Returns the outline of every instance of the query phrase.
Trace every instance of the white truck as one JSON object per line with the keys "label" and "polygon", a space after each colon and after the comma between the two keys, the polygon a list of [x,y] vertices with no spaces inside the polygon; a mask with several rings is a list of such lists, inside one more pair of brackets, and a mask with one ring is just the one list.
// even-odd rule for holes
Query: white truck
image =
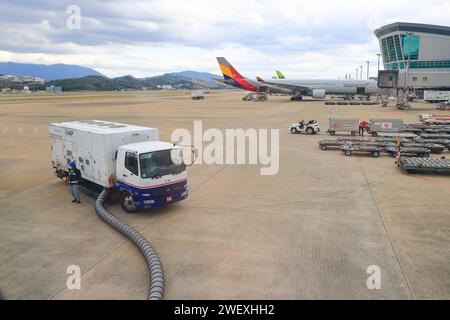
{"label": "white truck", "polygon": [[66,176],[69,162],[74,161],[81,173],[82,179],[103,187],[116,189],[121,195],[121,205],[124,210],[131,213],[143,208],[156,207],[172,203],[186,199],[188,195],[187,184],[187,173],[182,150],[179,146],[169,143],[159,141],[159,129],[95,120],[70,122],[55,123],[49,124],[49,131],[52,154],[52,163],[56,176],[62,179]]}
{"label": "white truck", "polygon": [[195,90],[191,92],[191,98],[194,100],[204,100],[204,94],[203,90]]}
{"label": "white truck", "polygon": [[450,101],[450,91],[439,91],[428,90],[424,91],[424,101],[435,103],[439,102]]}

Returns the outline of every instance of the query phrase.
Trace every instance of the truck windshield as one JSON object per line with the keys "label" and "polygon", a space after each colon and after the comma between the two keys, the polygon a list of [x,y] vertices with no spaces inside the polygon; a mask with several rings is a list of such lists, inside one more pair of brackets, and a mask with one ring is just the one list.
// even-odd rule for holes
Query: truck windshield
{"label": "truck windshield", "polygon": [[139,155],[139,159],[141,171],[141,175],[143,179],[153,178],[164,175],[179,173],[185,170],[185,166],[182,154],[180,149],[171,149],[169,150],[165,150],[146,153]]}

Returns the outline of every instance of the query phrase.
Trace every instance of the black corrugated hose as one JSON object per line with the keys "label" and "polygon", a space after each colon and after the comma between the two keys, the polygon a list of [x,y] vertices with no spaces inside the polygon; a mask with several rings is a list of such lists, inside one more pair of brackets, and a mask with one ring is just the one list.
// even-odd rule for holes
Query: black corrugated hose
{"label": "black corrugated hose", "polygon": [[147,263],[149,271],[149,291],[147,299],[150,300],[162,300],[164,292],[164,272],[159,258],[155,250],[145,238],[138,232],[127,224],[116,217],[106,210],[103,205],[111,190],[105,188],[98,197],[95,203],[95,209],[98,215],[101,219],[119,232],[133,242],[143,255]]}

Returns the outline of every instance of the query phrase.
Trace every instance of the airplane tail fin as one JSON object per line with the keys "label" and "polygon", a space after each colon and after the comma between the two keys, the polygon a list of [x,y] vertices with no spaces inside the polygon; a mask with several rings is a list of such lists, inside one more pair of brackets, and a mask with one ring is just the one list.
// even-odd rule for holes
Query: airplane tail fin
{"label": "airplane tail fin", "polygon": [[276,73],[279,79],[285,79],[285,77],[280,71],[276,70]]}
{"label": "airplane tail fin", "polygon": [[244,78],[224,57],[217,57],[217,60],[221,69],[223,75],[225,80],[233,80],[244,79]]}
{"label": "airplane tail fin", "polygon": [[223,82],[234,87],[250,91],[256,92],[260,89],[248,79],[244,77],[223,57],[217,57],[217,60],[221,69],[224,78]]}

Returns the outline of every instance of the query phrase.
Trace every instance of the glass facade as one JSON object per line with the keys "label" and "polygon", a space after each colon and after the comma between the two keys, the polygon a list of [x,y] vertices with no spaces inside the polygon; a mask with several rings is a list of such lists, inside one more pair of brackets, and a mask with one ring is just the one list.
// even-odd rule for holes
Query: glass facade
{"label": "glass facade", "polygon": [[[450,73],[450,27],[419,24],[403,23],[398,22],[378,29],[374,32],[379,41],[381,59],[383,63],[386,74],[393,74],[389,72],[393,72],[399,75],[402,83],[398,83],[398,87],[431,88],[442,88],[442,90],[447,90],[449,85]],[[411,73],[406,77],[407,70]],[[382,73],[378,76],[382,79]]]}
{"label": "glass facade", "polygon": [[392,61],[397,61],[397,57],[396,50],[395,50],[393,37],[392,36],[387,38],[387,48],[389,59],[392,63]]}
{"label": "glass facade", "polygon": [[402,34],[401,36],[402,40],[402,44],[404,53],[404,60],[408,60],[409,58],[409,51],[411,47],[411,60],[418,60],[419,56],[420,37],[417,35],[410,35],[412,36]]}
{"label": "glass facade", "polygon": [[394,38],[396,51],[397,53],[397,58],[399,61],[403,60],[402,49],[401,45],[400,44],[400,39],[398,35],[395,35]]}
{"label": "glass facade", "polygon": [[411,61],[411,68],[419,68],[417,69],[424,68],[450,68],[450,60],[446,60],[448,61]]}
{"label": "glass facade", "polygon": [[382,38],[384,39],[381,39],[381,43],[382,51],[383,60],[384,64],[390,63],[389,56],[387,49],[387,43],[386,38]]}
{"label": "glass facade", "polygon": [[[411,57],[411,61],[418,60],[419,58],[420,36],[416,35],[410,35],[403,34],[399,35],[395,35],[384,38],[381,39],[381,44],[384,64],[388,70],[393,70],[404,69],[407,64],[409,57]],[[413,64],[411,62],[411,68],[414,68]],[[411,50],[411,56],[408,54]]]}
{"label": "glass facade", "polygon": [[386,70],[395,70],[404,69],[407,65],[409,58],[411,59],[410,64],[410,69],[425,69],[429,68],[431,69],[450,68],[450,60],[444,61],[419,61],[420,41],[420,35],[413,35],[401,34],[386,37],[381,39],[381,47],[383,60]]}
{"label": "glass facade", "polygon": [[[412,69],[433,69],[450,68],[450,60],[444,61],[413,61],[412,59],[410,67]],[[393,70],[404,69],[407,64],[407,61],[403,62],[394,62],[385,64],[387,70]]]}

